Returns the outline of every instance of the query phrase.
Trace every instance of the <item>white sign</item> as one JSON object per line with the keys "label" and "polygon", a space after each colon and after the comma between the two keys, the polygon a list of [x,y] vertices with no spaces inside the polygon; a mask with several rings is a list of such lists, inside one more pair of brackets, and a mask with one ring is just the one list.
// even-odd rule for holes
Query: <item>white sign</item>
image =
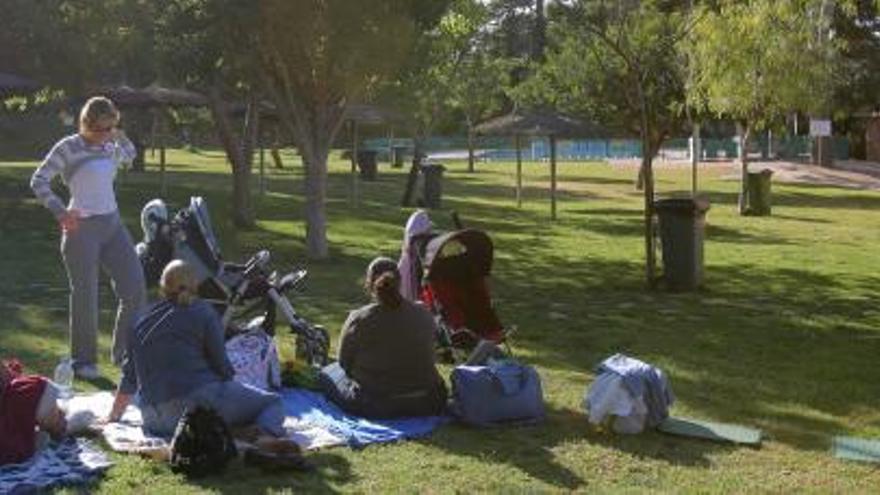
{"label": "white sign", "polygon": [[817,137],[824,137],[831,136],[832,132],[832,125],[831,120],[811,119],[810,122],[810,136]]}

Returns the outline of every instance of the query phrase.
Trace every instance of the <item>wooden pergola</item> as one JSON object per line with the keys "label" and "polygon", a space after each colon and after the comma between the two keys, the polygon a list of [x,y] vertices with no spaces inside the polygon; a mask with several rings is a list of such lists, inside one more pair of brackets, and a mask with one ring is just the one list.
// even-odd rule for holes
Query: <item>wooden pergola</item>
{"label": "wooden pergola", "polygon": [[589,137],[598,137],[602,132],[597,127],[588,125],[581,121],[570,116],[555,112],[542,110],[526,111],[517,109],[510,113],[482,122],[475,127],[475,133],[479,135],[513,136],[516,153],[516,194],[517,208],[522,206],[522,169],[521,140],[523,136],[530,137],[545,137],[549,139],[550,148],[551,202],[551,219],[556,219],[557,159],[557,139],[562,138]]}

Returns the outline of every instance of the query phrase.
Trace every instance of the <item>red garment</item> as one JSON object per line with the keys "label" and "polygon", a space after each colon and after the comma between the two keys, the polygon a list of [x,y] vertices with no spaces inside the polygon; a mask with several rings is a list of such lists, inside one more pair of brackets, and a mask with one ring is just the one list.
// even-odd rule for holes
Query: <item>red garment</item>
{"label": "red garment", "polygon": [[498,343],[503,340],[503,328],[492,305],[486,278],[482,277],[477,279],[453,281],[449,280],[433,281],[423,289],[422,299],[431,310],[436,312],[439,306],[444,321],[452,330],[468,329],[475,333],[478,337]]}
{"label": "red garment", "polygon": [[47,380],[40,376],[32,375],[24,376],[20,375],[12,378],[1,392],[0,401],[0,465],[22,462],[30,458],[35,453],[36,428],[37,424],[36,415],[40,400],[47,384]]}

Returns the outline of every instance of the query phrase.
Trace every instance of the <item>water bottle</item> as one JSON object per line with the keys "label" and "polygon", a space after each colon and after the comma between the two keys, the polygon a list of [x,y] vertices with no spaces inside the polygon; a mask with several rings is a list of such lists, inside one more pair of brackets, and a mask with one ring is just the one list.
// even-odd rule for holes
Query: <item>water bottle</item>
{"label": "water bottle", "polygon": [[54,373],[54,381],[60,391],[60,398],[65,399],[69,399],[72,394],[72,386],[74,377],[74,373],[72,361],[71,357],[64,357],[56,367]]}

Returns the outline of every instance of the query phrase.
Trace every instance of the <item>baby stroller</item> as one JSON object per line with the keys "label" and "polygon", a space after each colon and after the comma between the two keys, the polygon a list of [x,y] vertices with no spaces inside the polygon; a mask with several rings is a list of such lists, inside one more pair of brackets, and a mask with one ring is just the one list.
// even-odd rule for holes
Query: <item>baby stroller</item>
{"label": "baby stroller", "polygon": [[322,366],[328,362],[329,335],[323,327],[311,324],[298,315],[286,294],[292,289],[300,286],[308,273],[301,268],[282,276],[269,269],[270,253],[266,250],[259,251],[243,264],[227,263],[222,260],[218,243],[212,229],[206,203],[201,197],[192,197],[188,207],[180,209],[172,219],[163,200],[155,199],[147,203],[142,210],[141,219],[144,238],[136,247],[148,285],[156,285],[163,269],[172,259],[181,259],[193,266],[198,276],[200,297],[212,304],[220,313],[228,338],[245,331],[259,327],[271,336],[275,336],[275,324],[279,313],[296,336],[296,355],[313,366]]}
{"label": "baby stroller", "polygon": [[493,243],[485,232],[473,229],[462,229],[435,236],[426,242],[421,262],[423,269],[423,278],[420,298],[436,316],[439,330],[438,343],[440,347],[440,355],[450,362],[473,361],[475,349],[482,340],[497,344],[504,343],[509,333],[502,325],[494,309],[491,299],[488,283],[493,261]]}

